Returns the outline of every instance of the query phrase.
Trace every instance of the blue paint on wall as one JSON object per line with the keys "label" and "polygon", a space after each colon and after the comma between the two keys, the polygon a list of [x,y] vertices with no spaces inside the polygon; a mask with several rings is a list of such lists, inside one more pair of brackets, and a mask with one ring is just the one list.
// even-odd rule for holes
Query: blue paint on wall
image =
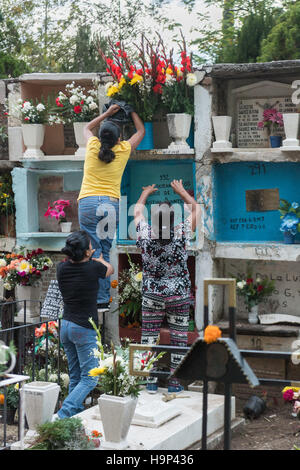
{"label": "blue paint on wall", "polygon": [[[151,204],[165,201],[169,201],[174,204],[175,203],[182,204],[180,197],[175,193],[170,186],[170,182],[174,179],[182,179],[185,189],[189,191],[194,195],[195,193],[195,164],[193,160],[171,160],[165,161],[161,160],[153,161],[139,161],[133,160],[128,162],[122,179],[121,192],[123,199],[121,206],[120,222],[118,238],[118,243],[134,243],[136,242],[128,239],[127,227],[133,223],[133,211],[134,205],[139,198],[142,191],[142,187],[150,185],[154,183],[159,190],[148,198],[146,207],[150,215],[151,208]],[[127,196],[127,202],[123,197]],[[127,216],[129,209],[129,216]]]}
{"label": "blue paint on wall", "polygon": [[[246,211],[246,190],[267,189],[279,189],[279,198],[285,199],[291,202],[295,201],[300,203],[300,163],[281,163],[243,162],[236,163],[217,164],[213,165],[214,220],[215,240],[220,241],[277,242],[283,242],[283,233],[279,230],[280,224],[280,215],[278,211],[250,212]],[[297,238],[300,242],[300,233]]]}

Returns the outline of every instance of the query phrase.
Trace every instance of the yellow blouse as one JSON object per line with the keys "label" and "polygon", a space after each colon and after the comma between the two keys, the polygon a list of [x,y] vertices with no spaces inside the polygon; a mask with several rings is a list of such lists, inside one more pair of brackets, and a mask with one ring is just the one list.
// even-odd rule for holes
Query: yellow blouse
{"label": "yellow blouse", "polygon": [[120,198],[120,187],[123,173],[131,153],[131,144],[127,141],[122,141],[111,149],[115,152],[115,157],[113,161],[109,163],[102,162],[98,157],[99,151],[101,147],[101,143],[97,137],[93,136],[88,139],[85,158],[84,169],[84,173],[78,200],[90,196],[101,196],[103,195],[118,198]]}

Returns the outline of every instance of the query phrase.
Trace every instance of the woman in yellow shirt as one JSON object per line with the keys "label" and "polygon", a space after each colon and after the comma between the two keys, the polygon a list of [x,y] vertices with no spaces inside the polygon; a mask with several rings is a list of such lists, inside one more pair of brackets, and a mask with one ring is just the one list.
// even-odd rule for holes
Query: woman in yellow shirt
{"label": "woman in yellow shirt", "polygon": [[[81,230],[85,230],[91,238],[92,246],[95,251],[94,256],[98,257],[102,254],[105,261],[109,263],[111,246],[118,225],[119,217],[119,205],[121,180],[131,152],[138,146],[145,134],[144,124],[136,113],[132,111],[131,115],[136,131],[127,141],[120,141],[120,127],[112,121],[103,121],[114,114],[120,109],[118,105],[112,105],[109,109],[86,125],[84,133],[87,144],[85,158],[83,179],[78,199],[78,217]],[[97,299],[98,309],[104,311],[108,309],[110,296],[110,278],[99,279],[99,289]],[[99,138],[94,135],[94,130],[101,124],[99,132]]]}

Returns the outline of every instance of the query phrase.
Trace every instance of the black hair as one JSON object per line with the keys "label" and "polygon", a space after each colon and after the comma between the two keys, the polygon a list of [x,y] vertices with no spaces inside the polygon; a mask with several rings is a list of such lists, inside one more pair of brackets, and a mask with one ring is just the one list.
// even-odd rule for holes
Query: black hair
{"label": "black hair", "polygon": [[90,243],[90,238],[87,232],[83,231],[78,231],[72,233],[67,237],[65,246],[61,250],[62,253],[68,256],[71,260],[75,262],[79,262],[83,260],[86,255],[86,251],[89,249]]}
{"label": "black hair", "polygon": [[170,202],[169,201],[165,201],[157,204],[157,208],[153,212],[153,219],[158,218],[157,232],[158,237],[157,240],[162,244],[168,244],[173,239],[174,235],[174,211]]}
{"label": "black hair", "polygon": [[115,158],[115,153],[111,150],[116,144],[120,136],[120,129],[118,125],[111,121],[106,121],[101,125],[99,133],[99,137],[101,144],[101,146],[98,157],[102,162],[109,163]]}

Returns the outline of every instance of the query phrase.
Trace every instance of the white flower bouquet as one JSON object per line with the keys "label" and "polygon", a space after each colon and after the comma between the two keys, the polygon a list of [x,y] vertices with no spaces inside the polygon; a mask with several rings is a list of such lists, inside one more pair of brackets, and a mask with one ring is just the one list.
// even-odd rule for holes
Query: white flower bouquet
{"label": "white flower bouquet", "polygon": [[35,104],[33,100],[25,100],[19,99],[16,107],[13,113],[16,117],[22,120],[23,123],[28,124],[43,124],[47,122],[48,110],[48,105],[46,105],[41,101],[36,101]]}
{"label": "white flower bouquet", "polygon": [[49,124],[68,124],[76,122],[88,122],[95,118],[99,114],[98,97],[98,81],[94,80],[92,89],[87,89],[79,85],[76,85],[74,81],[71,83],[66,85],[65,90],[59,92],[55,100],[55,106],[51,110],[49,117]]}
{"label": "white flower bouquet", "polygon": [[[95,377],[99,378],[99,389],[106,394],[116,396],[123,397],[131,395],[136,397],[140,394],[141,385],[145,383],[137,376],[130,375],[129,370],[129,343],[126,342],[122,347],[118,347],[111,344],[111,351],[105,352],[103,347],[99,330],[96,326],[91,318],[90,322],[97,333],[97,343],[98,349],[94,350],[94,354],[99,362],[98,367],[90,370],[89,375]],[[134,357],[134,370],[149,371],[153,368],[154,363],[160,359],[165,353],[156,354],[146,350],[138,352],[140,353]]]}

